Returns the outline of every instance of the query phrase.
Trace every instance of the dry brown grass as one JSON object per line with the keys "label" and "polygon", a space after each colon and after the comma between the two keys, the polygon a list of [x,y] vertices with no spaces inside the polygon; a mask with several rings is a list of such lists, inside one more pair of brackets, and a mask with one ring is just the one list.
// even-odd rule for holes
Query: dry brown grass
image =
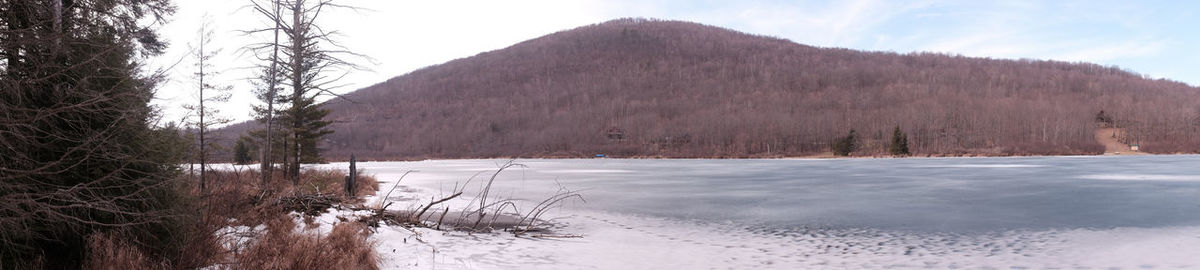
{"label": "dry brown grass", "polygon": [[345,172],[338,170],[307,170],[302,172],[300,186],[294,186],[289,180],[285,180],[280,173],[276,172],[266,189],[261,187],[260,175],[257,170],[233,170],[208,172],[209,186],[208,195],[203,195],[207,210],[211,211],[218,216],[235,219],[235,223],[228,225],[240,225],[251,226],[262,224],[284,212],[284,209],[272,204],[282,196],[294,196],[300,194],[333,194],[344,204],[361,204],[363,196],[375,194],[379,184],[372,176],[359,174],[358,185],[355,198],[343,195]]}
{"label": "dry brown grass", "polygon": [[[145,250],[138,244],[136,239],[129,237],[129,233],[113,232],[99,233],[91,235],[88,240],[88,254],[83,269],[96,270],[158,269],[187,269],[196,268],[208,265],[215,260],[214,256],[218,255],[220,247],[216,244],[217,238],[211,233],[197,237],[187,236],[190,241],[183,241],[182,254],[168,254],[166,260],[152,254],[155,250]],[[191,229],[179,233],[188,234],[204,233],[208,231]]]}
{"label": "dry brown grass", "polygon": [[140,250],[135,246],[130,244],[122,237],[117,237],[111,233],[101,233],[92,235],[89,240],[89,249],[90,253],[85,264],[85,269],[95,270],[142,269],[167,269],[164,265],[154,262]]}
{"label": "dry brown grass", "polygon": [[[156,250],[142,248],[137,239],[129,239],[118,233],[108,233],[93,235],[88,243],[90,248],[85,269],[184,269],[212,266],[222,269],[377,269],[373,246],[367,239],[369,232],[358,222],[338,223],[328,235],[318,236],[295,230],[295,223],[290,213],[278,204],[280,198],[290,196],[306,196],[319,193],[332,196],[343,205],[361,204],[362,196],[375,194],[378,184],[371,176],[359,175],[356,197],[342,195],[345,172],[334,170],[308,170],[301,173],[301,186],[294,186],[280,175],[276,175],[265,190],[262,186],[258,170],[235,170],[230,171],[210,171],[206,174],[208,190],[199,191],[196,177],[185,175],[182,181],[186,184],[180,196],[190,202],[188,211],[180,218],[182,222],[167,234],[182,238],[179,254],[165,254],[169,261],[155,261],[150,254]],[[217,235],[220,229],[232,226],[253,226],[266,225],[267,230],[243,243],[238,243],[238,235]]]}
{"label": "dry brown grass", "polygon": [[[244,252],[229,252],[223,260],[228,267],[239,269],[375,269],[375,257],[372,245],[367,242],[368,231],[364,230],[361,225],[352,222],[335,225],[333,231],[324,236],[309,235],[295,230],[296,226],[288,210],[279,204],[281,198],[319,194],[330,195],[345,206],[362,203],[362,196],[375,194],[378,184],[371,176],[359,174],[357,196],[349,197],[342,193],[346,172],[338,170],[307,170],[301,173],[300,186],[295,186],[277,173],[265,189],[261,187],[260,174],[256,169],[210,172],[209,192],[204,196],[207,210],[222,220],[213,220],[216,226],[249,226],[266,225],[267,231],[250,240],[243,246],[235,248]],[[224,238],[226,246],[235,246],[231,237]]]}
{"label": "dry brown grass", "polygon": [[178,209],[173,209],[174,214],[160,225],[151,227],[151,231],[137,232],[121,229],[95,233],[89,236],[86,242],[87,251],[81,268],[86,269],[195,269],[219,262],[224,250],[221,246],[221,239],[213,233],[221,227],[225,218],[215,215],[210,211],[201,211],[202,202],[183,186],[175,198]]}
{"label": "dry brown grass", "polygon": [[[295,192],[310,193],[333,193],[342,194],[346,172],[341,170],[303,170],[300,176],[299,186],[294,186],[290,180],[285,179],[280,171],[273,172],[272,180],[266,185],[276,193],[291,193]],[[244,169],[236,166],[234,170],[227,170],[209,171],[206,176],[211,191],[230,190],[236,190],[251,193],[261,193],[260,171],[253,169]],[[379,186],[373,176],[360,173],[357,177],[358,185],[355,196],[374,195]]]}
{"label": "dry brown grass", "polygon": [[377,258],[372,245],[367,239],[369,232],[364,225],[356,222],[344,222],[336,224],[328,235],[322,236],[295,232],[296,225],[291,217],[284,215],[276,218],[267,223],[267,232],[246,247],[246,252],[238,254],[236,260],[240,268],[247,269],[377,269]]}

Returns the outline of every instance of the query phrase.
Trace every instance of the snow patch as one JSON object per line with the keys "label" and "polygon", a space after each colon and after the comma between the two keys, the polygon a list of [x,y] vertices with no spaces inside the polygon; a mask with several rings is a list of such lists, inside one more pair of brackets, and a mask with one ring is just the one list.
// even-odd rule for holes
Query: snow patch
{"label": "snow patch", "polygon": [[254,240],[257,236],[266,232],[266,226],[261,224],[254,227],[242,226],[229,226],[218,229],[214,234],[215,235],[222,238],[230,239],[230,241],[221,241],[226,250],[237,250],[248,245],[250,241]]}

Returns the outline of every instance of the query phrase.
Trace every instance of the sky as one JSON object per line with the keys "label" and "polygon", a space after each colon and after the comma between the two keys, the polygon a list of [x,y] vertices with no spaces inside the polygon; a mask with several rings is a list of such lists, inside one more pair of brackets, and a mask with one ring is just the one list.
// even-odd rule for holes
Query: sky
{"label": "sky", "polygon": [[[337,92],[346,93],[425,67],[502,48],[544,35],[619,18],[635,17],[689,21],[760,35],[773,36],[812,46],[895,52],[934,52],[1003,59],[1025,58],[1095,63],[1106,66],[1117,66],[1143,75],[1200,86],[1200,1],[975,1],[941,0],[892,1],[872,0],[816,1],[608,0],[509,0],[505,1],[427,0],[344,0],[336,2],[360,8],[329,11],[317,20],[320,26],[341,33],[335,39],[347,48],[371,58],[348,58],[366,69],[348,72]],[[210,47],[222,48],[214,62],[221,73],[211,80],[233,87],[231,101],[218,105],[219,115],[237,122],[251,119],[250,104],[256,102],[251,93],[251,67],[256,64],[241,48],[269,37],[243,35],[238,31],[264,27],[266,23],[245,6],[247,0],[176,0],[177,12],[159,31],[171,44],[166,53],[152,60],[150,67],[168,69],[171,79],[160,88],[153,103],[162,110],[162,122],[178,122],[188,115],[182,105],[196,102],[195,61],[187,56],[190,44],[195,44],[201,23],[210,20],[216,38]]]}

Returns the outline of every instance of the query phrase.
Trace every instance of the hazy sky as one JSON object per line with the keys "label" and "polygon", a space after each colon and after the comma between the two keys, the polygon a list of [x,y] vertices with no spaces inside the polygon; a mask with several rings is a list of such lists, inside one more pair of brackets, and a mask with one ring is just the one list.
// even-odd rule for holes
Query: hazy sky
{"label": "hazy sky", "polygon": [[[779,37],[814,46],[900,52],[928,51],[996,58],[1025,58],[1091,62],[1109,66],[1114,65],[1150,76],[1200,85],[1200,20],[1200,3],[1188,1],[899,1],[850,0],[832,1],[545,0],[467,1],[444,0],[350,0],[338,2],[365,8],[360,11],[343,10],[323,15],[319,23],[344,34],[337,39],[351,49],[375,59],[358,62],[372,70],[355,72],[343,79],[348,85],[337,92],[349,92],[424,67],[501,48],[546,34],[623,17],[639,17],[690,21],[752,33]],[[217,65],[226,71],[217,78],[234,86],[234,99],[221,107],[223,115],[238,121],[250,119],[248,105],[253,102],[246,67],[255,64],[237,50],[256,38],[242,36],[235,31],[266,25],[247,9],[242,8],[247,0],[178,0],[178,14],[160,31],[173,43],[167,54],[155,60],[158,67],[181,61],[173,70],[172,81],[159,90],[157,103],[164,111],[164,121],[177,121],[186,114],[179,105],[195,101],[195,83],[190,76],[192,60],[183,56],[196,37],[201,18],[207,14],[216,26],[216,45],[224,48]]]}

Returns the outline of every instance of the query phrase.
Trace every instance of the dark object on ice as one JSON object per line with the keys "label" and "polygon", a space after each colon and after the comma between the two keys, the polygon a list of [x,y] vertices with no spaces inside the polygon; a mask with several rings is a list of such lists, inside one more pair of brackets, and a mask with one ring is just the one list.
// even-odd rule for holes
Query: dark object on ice
{"label": "dark object on ice", "polygon": [[354,197],[356,188],[356,180],[357,173],[356,166],[356,162],[355,155],[351,154],[349,165],[349,172],[345,179],[344,190],[348,197]]}

